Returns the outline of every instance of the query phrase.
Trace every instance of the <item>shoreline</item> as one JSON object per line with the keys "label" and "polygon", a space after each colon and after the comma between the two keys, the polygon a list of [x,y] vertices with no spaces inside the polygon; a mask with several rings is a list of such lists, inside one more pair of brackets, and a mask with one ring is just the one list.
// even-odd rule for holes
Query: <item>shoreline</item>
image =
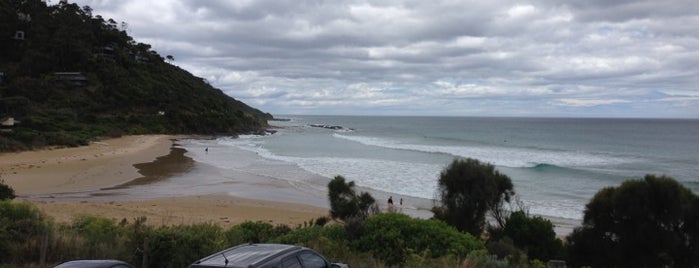
{"label": "shoreline", "polygon": [[134,164],[150,162],[160,156],[167,155],[178,136],[164,135],[140,135],[123,137],[94,142],[87,146],[55,149],[46,149],[13,153],[6,153],[0,154],[0,173],[7,184],[11,186],[19,197],[55,193],[84,191],[115,186],[132,180],[141,176]]}
{"label": "shoreline", "polygon": [[[328,215],[327,191],[324,187],[329,179],[308,172],[296,166],[286,163],[267,160],[253,152],[237,148],[225,148],[234,151],[234,168],[225,170],[197,162],[195,158],[206,157],[216,157],[217,149],[203,150],[210,144],[196,144],[201,138],[163,135],[148,135],[144,136],[130,136],[93,143],[83,147],[0,154],[0,179],[15,189],[18,199],[34,203],[39,209],[59,222],[70,222],[77,216],[83,214],[99,215],[119,221],[123,219],[132,220],[143,215],[148,218],[147,223],[155,225],[205,223],[213,223],[228,227],[246,221],[259,221],[295,226],[316,218]],[[404,197],[405,206],[396,206],[399,212],[415,217],[424,218],[431,217],[432,200],[389,193],[357,186],[357,192],[366,191],[373,195],[382,211],[386,211],[388,196],[393,196],[396,205]],[[561,238],[571,233],[580,224],[579,220],[541,216],[554,223],[557,236]],[[281,177],[261,175],[245,169],[250,167],[279,168]],[[289,173],[301,173],[309,179],[305,181],[285,180]],[[207,188],[201,185],[209,183],[215,186]],[[187,143],[184,147],[178,142]]]}
{"label": "shoreline", "polygon": [[[300,203],[329,209],[327,198],[327,184],[331,179],[305,170],[295,164],[263,157],[254,151],[246,150],[236,146],[222,145],[209,139],[183,139],[180,145],[188,150],[188,154],[199,161],[209,163],[206,169],[223,174],[229,174],[236,178],[235,183],[245,190],[231,189],[228,193],[234,196],[272,201],[276,201]],[[356,186],[355,191],[360,192],[368,192],[376,199],[376,203],[383,212],[387,211],[387,199],[391,195],[398,211],[412,217],[425,218],[432,218],[431,208],[434,200],[417,197],[401,195],[396,193],[381,191],[360,186]],[[580,220],[531,214],[531,216],[539,216],[551,221],[555,225],[554,230],[559,238],[571,234],[574,228],[582,225]],[[217,163],[217,159],[224,158],[239,159],[234,162]],[[399,202],[400,198],[404,198],[404,206],[400,207]],[[277,187],[283,187],[288,191],[279,191]],[[199,177],[206,177],[209,173],[204,173]],[[268,192],[276,193],[278,195],[268,194]],[[199,174],[189,174],[195,177]],[[208,148],[208,153],[204,150]],[[225,150],[225,154],[220,153]],[[226,187],[226,183],[221,185]],[[300,194],[305,195],[300,198]]]}
{"label": "shoreline", "polygon": [[[166,180],[176,174],[189,172],[194,164],[191,158],[187,164],[184,149],[176,148],[176,141],[183,136],[159,135],[124,136],[123,137],[94,142],[87,146],[71,148],[52,149],[0,154],[0,179],[15,190],[17,197],[15,202],[30,202],[58,222],[69,223],[78,216],[86,214],[106,217],[118,221],[125,219],[130,221],[137,217],[146,216],[148,224],[157,225],[212,223],[227,227],[247,221],[258,221],[295,226],[316,218],[327,215],[327,209],[303,204],[278,202],[233,196],[221,193],[182,195],[173,194],[144,198],[148,193],[138,196],[134,189]],[[119,191],[118,195],[111,195],[114,190]]]}

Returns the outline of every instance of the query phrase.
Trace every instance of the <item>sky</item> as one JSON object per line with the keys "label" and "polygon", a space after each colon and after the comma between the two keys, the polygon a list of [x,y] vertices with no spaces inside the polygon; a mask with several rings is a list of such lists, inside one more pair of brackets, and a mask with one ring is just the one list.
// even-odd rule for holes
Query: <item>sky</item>
{"label": "sky", "polygon": [[474,116],[699,118],[699,0],[586,0],[582,1],[544,0],[524,1],[394,0],[77,0],[71,2],[92,7],[94,15],[126,23],[126,30],[136,41],[150,44],[161,56],[172,55],[174,64],[206,80],[229,95],[263,111],[275,114]]}

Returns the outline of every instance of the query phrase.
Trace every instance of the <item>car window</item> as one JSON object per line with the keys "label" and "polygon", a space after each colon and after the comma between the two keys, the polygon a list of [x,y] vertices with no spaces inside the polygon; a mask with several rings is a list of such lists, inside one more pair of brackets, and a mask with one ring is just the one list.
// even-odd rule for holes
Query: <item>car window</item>
{"label": "car window", "polygon": [[282,260],[282,268],[302,268],[301,264],[297,257],[296,256],[292,256]]}
{"label": "car window", "polygon": [[326,261],[320,256],[314,253],[310,252],[304,252],[300,254],[299,255],[300,260],[301,259],[304,266],[302,267],[307,268],[326,268],[328,267]]}

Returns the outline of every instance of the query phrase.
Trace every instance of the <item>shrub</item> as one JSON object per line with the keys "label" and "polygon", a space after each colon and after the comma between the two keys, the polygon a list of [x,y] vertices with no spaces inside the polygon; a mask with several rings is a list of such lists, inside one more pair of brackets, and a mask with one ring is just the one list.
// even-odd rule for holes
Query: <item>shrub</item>
{"label": "shrub", "polygon": [[643,180],[630,180],[623,183],[618,187],[611,187],[600,190],[586,206],[582,227],[576,228],[568,238],[569,244],[570,262],[575,265],[634,267],[693,267],[699,265],[699,197],[691,191],[670,178],[647,175]]}
{"label": "shrub", "polygon": [[225,233],[226,241],[228,245],[238,245],[244,243],[257,243],[268,242],[274,238],[287,233],[291,230],[288,226],[282,225],[275,227],[271,224],[263,222],[255,222],[247,221],[232,227]]}
{"label": "shrub", "polygon": [[495,241],[491,241],[486,244],[486,247],[489,253],[496,256],[500,259],[505,259],[510,260],[514,262],[519,262],[520,260],[527,259],[525,252],[515,246],[513,241],[508,236],[503,238]]}
{"label": "shrub", "polygon": [[149,267],[186,267],[195,261],[225,248],[225,239],[219,226],[206,223],[208,224],[181,225],[169,227],[165,226],[154,230],[148,237],[148,255]]}
{"label": "shrub", "polygon": [[431,259],[447,255],[465,256],[471,251],[483,248],[483,244],[470,234],[463,233],[441,221],[433,220],[415,219],[402,214],[390,213],[375,215],[366,219],[364,226],[363,233],[359,239],[353,242],[356,248],[362,251],[366,251],[383,260],[386,264],[391,265],[403,264],[410,254],[422,254],[426,252]]}
{"label": "shrub", "polygon": [[29,258],[38,259],[38,251],[26,250],[32,242],[36,241],[38,236],[46,235],[48,225],[44,217],[35,206],[25,202],[19,203],[15,203],[10,200],[0,200],[0,260],[6,260],[12,262],[21,262],[23,258]]}
{"label": "shrub", "polygon": [[525,251],[529,259],[537,259],[545,261],[556,258],[563,258],[563,248],[562,241],[556,238],[553,224],[548,220],[538,216],[530,217],[523,211],[516,211],[510,215],[500,235],[511,239],[511,240],[516,247]]}
{"label": "shrub", "polygon": [[364,218],[369,215],[369,210],[375,202],[375,200],[369,193],[363,192],[357,195],[354,189],[354,181],[346,182],[344,177],[340,176],[337,176],[328,183],[328,195],[331,209],[330,212],[330,216],[334,219],[339,219],[344,221],[348,219],[357,217]]}
{"label": "shrub", "polygon": [[478,250],[470,253],[465,261],[463,266],[468,267],[491,268],[505,268],[509,267],[508,261],[504,259],[498,259],[497,256],[488,254],[485,250]]}
{"label": "shrub", "polygon": [[14,199],[16,197],[15,194],[14,189],[9,186],[10,185],[5,184],[4,180],[0,180],[0,200],[10,199]]}
{"label": "shrub", "polygon": [[498,172],[493,165],[481,162],[475,159],[456,159],[441,172],[438,184],[438,194],[442,207],[434,207],[435,218],[442,220],[462,231],[466,231],[475,236],[481,236],[485,223],[486,213],[490,212],[498,222],[502,222],[500,213],[504,202],[509,202],[510,198],[514,194],[512,182],[509,177]]}
{"label": "shrub", "polygon": [[316,219],[314,224],[320,226],[324,226],[331,220],[327,217],[323,216]]}

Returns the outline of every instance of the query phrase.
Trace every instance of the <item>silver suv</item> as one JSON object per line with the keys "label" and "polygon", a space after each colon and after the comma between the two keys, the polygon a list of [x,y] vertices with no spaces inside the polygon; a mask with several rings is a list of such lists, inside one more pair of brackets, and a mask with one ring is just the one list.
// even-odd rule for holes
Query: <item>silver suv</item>
{"label": "silver suv", "polygon": [[280,244],[243,244],[218,252],[195,262],[188,267],[191,268],[219,268],[217,267],[246,268],[350,268],[345,264],[328,262],[324,257],[315,251],[309,248],[299,246]]}

